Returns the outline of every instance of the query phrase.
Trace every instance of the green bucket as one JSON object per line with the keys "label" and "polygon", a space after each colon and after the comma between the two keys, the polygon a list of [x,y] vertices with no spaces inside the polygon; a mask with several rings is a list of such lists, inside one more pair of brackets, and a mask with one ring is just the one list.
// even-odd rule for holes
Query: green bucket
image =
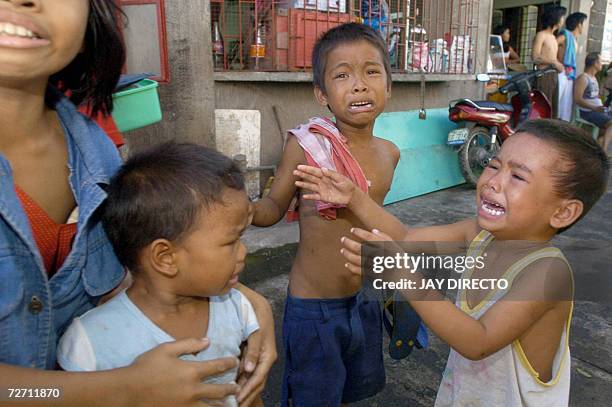
{"label": "green bucket", "polygon": [[130,87],[117,93],[113,94],[113,109],[112,116],[120,132],[124,132],[136,129],[159,122],[162,118],[161,108],[157,91],[158,84],[155,80],[143,79]]}

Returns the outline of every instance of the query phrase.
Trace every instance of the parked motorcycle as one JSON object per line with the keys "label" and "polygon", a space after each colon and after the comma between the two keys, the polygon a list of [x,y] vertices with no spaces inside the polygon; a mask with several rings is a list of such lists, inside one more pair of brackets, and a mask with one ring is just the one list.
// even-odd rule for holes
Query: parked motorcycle
{"label": "parked motorcycle", "polygon": [[[460,123],[459,127],[448,134],[447,144],[459,148],[460,167],[463,175],[468,183],[475,186],[483,170],[499,150],[502,143],[514,133],[519,124],[528,119],[545,118],[553,117],[551,103],[543,93],[531,87],[531,81],[552,71],[556,72],[555,67],[551,66],[544,69],[521,73],[513,76],[502,86],[497,90],[503,94],[514,93],[511,99],[511,104],[507,104],[488,101],[473,101],[469,99],[458,99],[449,103],[449,119],[454,122]],[[480,74],[476,76],[480,82],[488,82],[491,78],[485,74]]]}

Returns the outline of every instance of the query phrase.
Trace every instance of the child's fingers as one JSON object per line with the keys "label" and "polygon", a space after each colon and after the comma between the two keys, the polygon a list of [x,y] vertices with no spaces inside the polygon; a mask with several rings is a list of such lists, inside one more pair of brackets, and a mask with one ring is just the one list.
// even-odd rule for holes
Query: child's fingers
{"label": "child's fingers", "polygon": [[344,248],[340,250],[342,254],[348,262],[353,264],[356,265],[360,265],[361,263],[361,255]]}
{"label": "child's fingers", "polygon": [[296,170],[293,171],[293,175],[294,175],[302,179],[302,180],[311,182],[316,183],[320,182],[322,177],[315,176],[305,172],[296,169]]}
{"label": "child's fingers", "polygon": [[196,367],[198,372],[198,376],[202,379],[206,378],[210,376],[215,376],[223,373],[239,365],[239,361],[237,358],[229,357],[217,359],[204,361],[190,361],[186,362]]}
{"label": "child's fingers", "polygon": [[342,237],[341,240],[342,245],[348,250],[356,254],[361,255],[361,243],[358,242],[347,237]]}
{"label": "child's fingers", "polygon": [[312,175],[316,177],[322,177],[323,174],[320,168],[315,167],[306,165],[298,165],[297,169],[302,172]]}
{"label": "child's fingers", "polygon": [[295,185],[298,187],[310,190],[310,191],[319,192],[320,192],[320,188],[318,184],[316,184],[309,182],[299,181],[295,181]]}
{"label": "child's fingers", "polygon": [[322,168],[321,170],[323,175],[330,177],[333,181],[339,182],[343,181],[347,178],[339,173],[330,169],[326,168]]}
{"label": "child's fingers", "polygon": [[197,399],[206,399],[208,404],[203,405],[220,405],[211,403],[215,403],[215,400],[220,400],[228,396],[237,394],[239,390],[239,386],[235,384],[213,384],[201,383],[194,388]]}
{"label": "child's fingers", "polygon": [[321,194],[304,194],[303,193],[302,198],[306,200],[310,200],[321,201],[322,199],[320,195]]}
{"label": "child's fingers", "polygon": [[351,263],[345,263],[345,267],[353,274],[360,275],[362,274],[361,267],[360,265],[358,266]]}
{"label": "child's fingers", "polygon": [[352,227],[351,232],[352,233],[359,238],[364,241],[379,241],[383,240],[378,236],[366,230],[359,228],[353,228]]}
{"label": "child's fingers", "polygon": [[210,344],[210,340],[207,338],[186,338],[188,339],[183,339],[172,342],[168,342],[158,346],[157,350],[158,349],[174,357],[178,357],[184,355],[197,353],[208,347]]}
{"label": "child's fingers", "polygon": [[383,241],[393,241],[393,239],[387,234],[380,231],[376,229],[373,229],[372,232],[374,235],[378,237],[378,240]]}
{"label": "child's fingers", "polygon": [[243,356],[241,362],[243,362],[244,370],[248,373],[252,373],[255,369],[260,356],[261,345],[263,338],[261,331],[257,331],[250,335],[247,340],[247,345]]}

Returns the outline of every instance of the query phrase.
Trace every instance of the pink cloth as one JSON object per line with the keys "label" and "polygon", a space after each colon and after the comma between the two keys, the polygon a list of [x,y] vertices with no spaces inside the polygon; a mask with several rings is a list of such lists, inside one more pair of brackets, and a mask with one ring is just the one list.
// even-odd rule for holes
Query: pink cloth
{"label": "pink cloth", "polygon": [[[307,123],[288,131],[289,135],[295,136],[304,151],[307,164],[319,168],[327,168],[335,171],[349,178],[367,194],[369,183],[363,171],[348,149],[346,143],[347,139],[342,135],[332,121],[326,118],[314,117]],[[315,201],[316,208],[321,216],[329,220],[337,219],[337,209],[346,206],[319,201]],[[286,222],[298,221],[298,208],[299,198],[295,196],[289,208],[286,217]]]}

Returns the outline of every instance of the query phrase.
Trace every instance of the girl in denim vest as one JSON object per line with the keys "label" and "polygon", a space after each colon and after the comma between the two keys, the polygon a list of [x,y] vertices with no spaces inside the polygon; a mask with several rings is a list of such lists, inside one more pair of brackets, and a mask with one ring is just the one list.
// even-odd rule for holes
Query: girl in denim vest
{"label": "girl in denim vest", "polygon": [[[112,0],[0,0],[0,402],[28,399],[28,405],[122,405],[131,406],[172,405],[176,406],[199,405],[201,398],[213,399],[239,392],[236,385],[204,385],[200,379],[232,367],[237,361],[183,362],[178,355],[196,352],[207,346],[208,340],[200,338],[167,343],[143,355],[127,368],[86,374],[55,371],[57,339],[72,320],[97,304],[101,296],[119,285],[125,275],[99,222],[97,210],[106,198],[104,188],[121,163],[116,149],[99,127],[76,111],[75,105],[85,104],[92,113],[108,114],[112,109],[112,93],[125,61],[125,54],[120,31],[120,11]],[[263,332],[250,343],[244,365],[250,375],[238,397],[247,404],[261,391],[268,371],[276,356],[271,313],[265,300],[248,289],[243,290],[254,305]]]}

